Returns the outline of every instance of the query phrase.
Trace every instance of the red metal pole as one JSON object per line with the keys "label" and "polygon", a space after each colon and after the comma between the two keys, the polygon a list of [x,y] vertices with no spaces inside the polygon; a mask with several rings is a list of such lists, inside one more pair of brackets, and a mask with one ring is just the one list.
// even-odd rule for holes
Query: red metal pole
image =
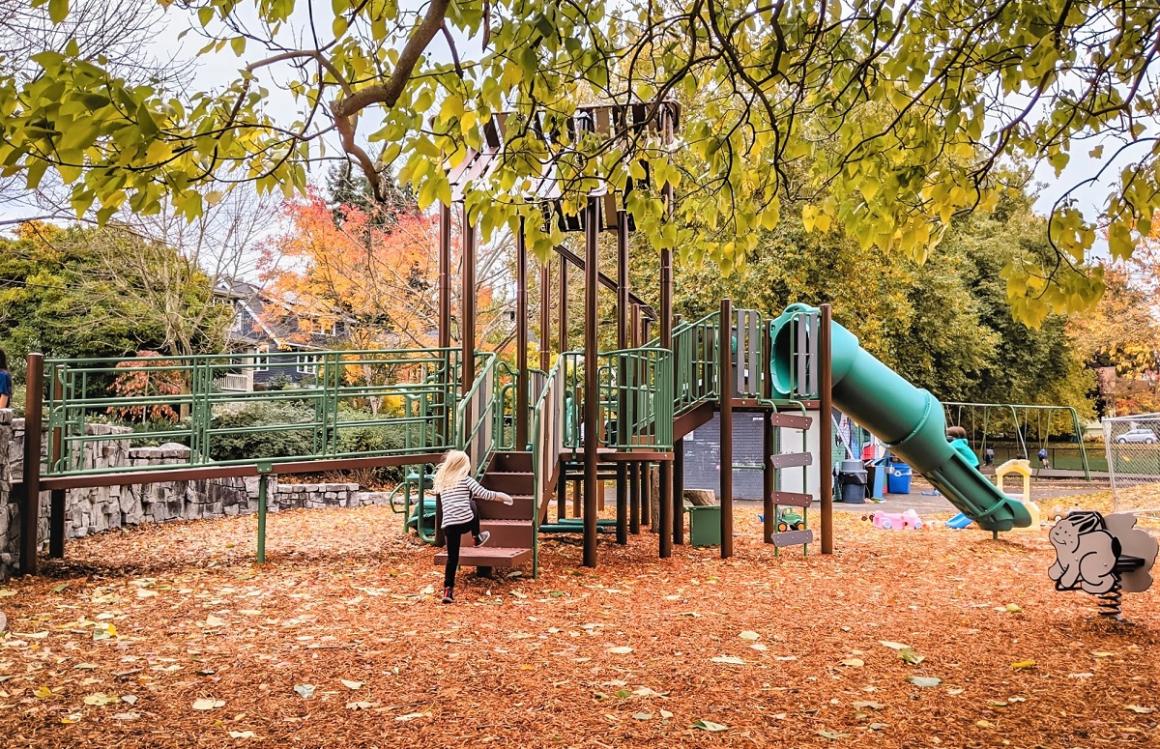
{"label": "red metal pole", "polygon": [[[762,453],[763,497],[763,526],[762,535],[764,543],[772,543],[772,536],[776,528],[776,520],[773,516],[775,507],[774,496],[776,489],[776,472],[770,461],[775,451],[776,435],[770,414],[763,413],[763,446]],[[768,328],[763,325],[761,329],[762,341],[762,394],[767,399],[772,399],[771,344]]]}
{"label": "red metal pole", "polygon": [[558,282],[558,345],[560,353],[567,352],[569,345],[569,292],[568,288],[569,274],[569,264],[562,257],[559,261],[558,273],[559,277]]}
{"label": "red metal pole", "polygon": [[453,372],[451,364],[451,321],[452,317],[451,260],[452,209],[450,205],[443,204],[440,210],[439,257],[439,301],[438,346],[444,350],[443,359],[447,389],[443,394],[441,430],[444,444],[451,444],[451,430],[453,402],[451,398]]}
{"label": "red metal pole", "polygon": [[452,217],[450,205],[441,205],[440,218],[439,253],[439,333],[438,346],[442,348],[450,348],[451,342],[451,226]]}

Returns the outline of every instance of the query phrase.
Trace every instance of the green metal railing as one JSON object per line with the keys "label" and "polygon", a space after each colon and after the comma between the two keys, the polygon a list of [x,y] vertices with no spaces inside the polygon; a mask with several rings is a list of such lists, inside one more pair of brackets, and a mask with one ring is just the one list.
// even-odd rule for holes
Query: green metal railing
{"label": "green metal railing", "polygon": [[674,397],[674,412],[679,414],[707,401],[718,398],[718,368],[719,312],[714,312],[694,322],[680,324],[673,330],[673,345],[675,374]]}
{"label": "green metal railing", "polygon": [[[599,353],[597,360],[597,371],[600,432],[598,436],[599,447],[622,451],[671,449],[673,441],[673,398],[672,351],[653,347]],[[563,365],[565,425],[564,446],[574,452],[582,450],[584,438],[580,416],[583,412],[584,356],[582,352],[567,352],[561,356]]]}
{"label": "green metal railing", "polygon": [[497,360],[494,354],[486,354],[483,358],[484,364],[477,372],[472,388],[457,403],[455,423],[462,426],[457,434],[457,448],[468,454],[478,478],[485,472],[489,461],[497,446],[497,437],[503,428],[496,425],[502,423],[502,400],[497,391],[496,382],[496,370]]}
{"label": "green metal railing", "polygon": [[[523,450],[528,449],[526,445],[516,446],[516,415],[518,404],[519,369],[505,361],[499,361],[496,368],[496,386],[501,403],[497,413],[497,450]],[[542,370],[533,368],[528,370],[528,402],[529,424],[534,405],[539,397],[544,386],[546,375]]]}
{"label": "green metal railing", "polygon": [[[259,459],[276,462],[437,452],[453,447],[457,430],[454,409],[458,392],[459,350],[453,349],[311,351],[302,382],[293,387],[238,392],[224,389],[221,384],[269,372],[303,370],[301,352],[235,356],[217,355],[103,359],[50,359],[45,362],[45,409],[47,425],[60,449],[53,449],[44,474],[55,476],[165,469],[200,466],[249,464]],[[113,439],[134,445],[178,442],[190,448],[188,461],[157,466],[121,466],[97,469],[86,463],[85,444]],[[295,436],[296,450],[223,459],[228,442],[261,434]],[[262,404],[290,404],[277,421],[244,426],[227,424],[239,410]],[[382,428],[392,432],[390,443],[377,448],[351,447],[347,438],[359,430]],[[136,429],[123,434],[93,433],[93,423],[111,423]]]}

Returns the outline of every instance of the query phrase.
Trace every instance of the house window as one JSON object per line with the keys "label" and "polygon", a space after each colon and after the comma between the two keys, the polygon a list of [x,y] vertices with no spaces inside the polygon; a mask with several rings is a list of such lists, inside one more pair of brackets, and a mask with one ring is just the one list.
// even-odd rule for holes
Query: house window
{"label": "house window", "polygon": [[296,355],[296,371],[301,374],[317,375],[319,368],[319,364],[321,361],[321,356],[317,354],[307,354],[301,353]]}
{"label": "house window", "polygon": [[251,359],[255,370],[260,372],[269,371],[270,366],[269,353],[268,347],[263,346],[257,350]]}

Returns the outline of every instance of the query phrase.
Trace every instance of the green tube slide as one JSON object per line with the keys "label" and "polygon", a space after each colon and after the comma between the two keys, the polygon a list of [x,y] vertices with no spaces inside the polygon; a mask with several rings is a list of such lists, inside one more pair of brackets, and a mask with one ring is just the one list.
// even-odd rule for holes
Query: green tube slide
{"label": "green tube slide", "polygon": [[[986,530],[1003,531],[1031,525],[1031,517],[1022,503],[1006,496],[950,446],[945,437],[946,425],[942,406],[930,392],[912,385],[861,347],[857,338],[835,321],[831,328],[833,402],[838,409],[867,428],[887,444],[891,451],[921,473],[956,507]],[[817,309],[801,304],[793,304],[771,325],[773,388],[777,396],[787,398],[795,396],[794,373],[798,363],[798,327],[793,321],[804,314],[816,313]]]}

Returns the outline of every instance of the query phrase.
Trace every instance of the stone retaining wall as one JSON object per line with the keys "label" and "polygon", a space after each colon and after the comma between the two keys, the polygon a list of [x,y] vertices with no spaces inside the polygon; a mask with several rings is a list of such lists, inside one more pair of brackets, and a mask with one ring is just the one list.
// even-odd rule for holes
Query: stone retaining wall
{"label": "stone retaining wall", "polygon": [[13,412],[9,409],[0,409],[0,579],[4,579],[8,571],[14,567],[17,559],[19,538],[18,533],[18,508],[11,494],[12,474],[11,462],[8,458],[12,439],[12,426]]}
{"label": "stone retaining wall", "polygon": [[[109,530],[177,519],[202,519],[251,513],[257,510],[258,481],[257,477],[196,481],[177,481],[69,490],[66,496],[65,525],[66,538],[78,538]],[[21,478],[24,435],[24,419],[13,419],[10,411],[0,409],[0,580],[15,567],[19,545],[19,510],[10,486]],[[117,438],[132,431],[127,427],[90,423],[85,433],[95,435],[106,435],[110,438],[84,443],[84,465],[86,469],[110,469],[128,466],[160,466],[187,463],[190,448],[176,443],[152,447],[129,447],[129,440]],[[388,503],[389,492],[363,492],[356,483],[289,483],[272,476],[268,482],[268,506],[271,511],[296,508],[348,507]],[[42,491],[37,538],[42,549],[48,548],[50,493]]]}

